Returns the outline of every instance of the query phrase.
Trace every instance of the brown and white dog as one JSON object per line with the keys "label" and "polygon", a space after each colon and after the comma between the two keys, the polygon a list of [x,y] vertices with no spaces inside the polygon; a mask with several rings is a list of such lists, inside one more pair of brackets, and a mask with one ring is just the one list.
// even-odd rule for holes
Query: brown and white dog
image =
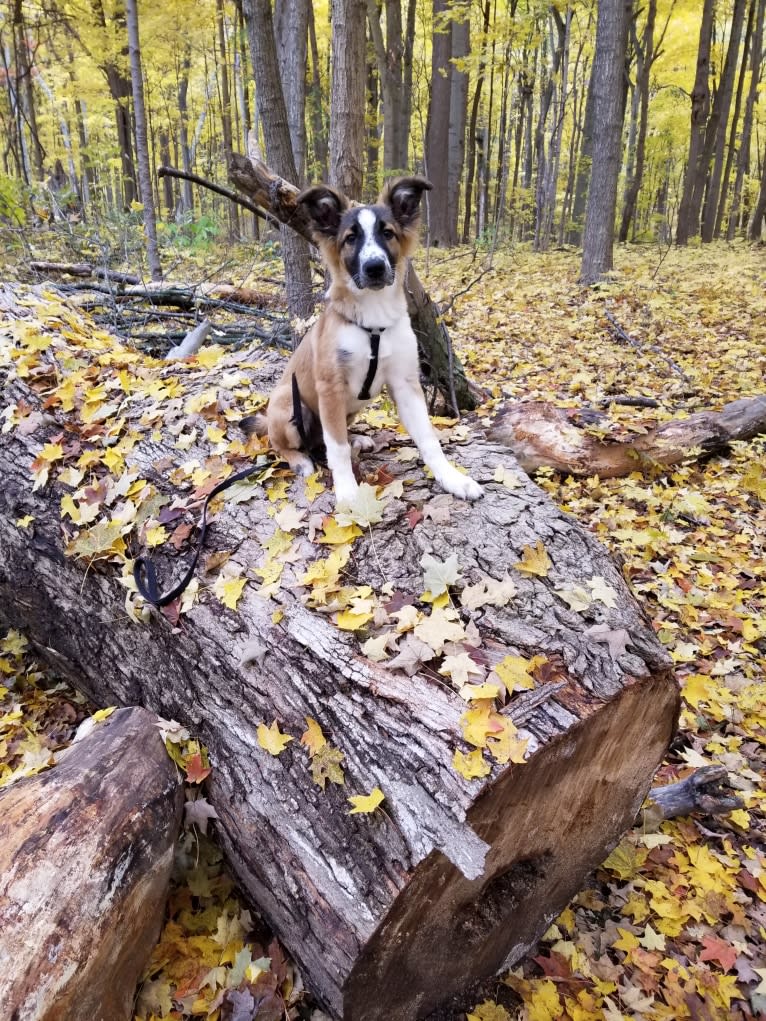
{"label": "brown and white dog", "polygon": [[[408,258],[416,247],[421,195],[433,186],[422,177],[407,177],[388,182],[374,205],[351,206],[344,197],[325,185],[310,188],[297,197],[310,217],[313,233],[331,278],[325,309],[294,352],[270,399],[266,415],[270,445],[298,474],[310,474],[314,469],[304,443],[323,439],[338,506],[352,504],[358,489],[352,468],[348,427],[355,414],[386,385],[396,405],[400,420],[417,446],[421,456],[443,488],[461,499],[475,500],[483,494],[480,485],[448,463],[431,424],[420,382],[417,344],[408,315],[404,284]],[[371,441],[361,436],[353,438],[355,449],[370,449]],[[377,360],[372,355],[373,343],[379,347]],[[295,415],[300,404],[300,421]]]}

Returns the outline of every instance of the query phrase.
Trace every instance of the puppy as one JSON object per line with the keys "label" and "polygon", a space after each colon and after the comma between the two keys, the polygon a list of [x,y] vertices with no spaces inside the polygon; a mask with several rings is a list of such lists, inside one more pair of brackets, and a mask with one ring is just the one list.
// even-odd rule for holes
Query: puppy
{"label": "puppy", "polygon": [[[444,490],[462,499],[473,500],[483,495],[480,485],[448,463],[429,418],[420,382],[417,342],[411,326],[404,287],[407,261],[416,246],[421,194],[433,186],[422,177],[405,177],[387,183],[375,205],[350,206],[346,198],[325,185],[309,188],[297,198],[310,217],[313,235],[331,277],[325,308],[293,354],[270,399],[266,415],[270,446],[298,473],[308,475],[315,469],[305,447],[323,439],[338,506],[351,505],[359,489],[352,468],[348,427],[357,412],[386,386],[396,405],[400,420],[417,446],[424,461]],[[370,449],[370,441],[361,436],[354,439],[356,449]]]}

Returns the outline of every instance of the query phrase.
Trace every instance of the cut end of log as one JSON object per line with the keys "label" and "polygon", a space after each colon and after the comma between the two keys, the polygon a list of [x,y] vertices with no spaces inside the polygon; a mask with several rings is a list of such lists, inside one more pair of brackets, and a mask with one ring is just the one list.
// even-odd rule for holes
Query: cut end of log
{"label": "cut end of log", "polygon": [[[509,769],[475,804],[466,818],[478,836],[489,845],[485,869],[480,876],[470,879],[438,851],[423,861],[365,948],[345,986],[343,1016],[346,1021],[397,1021],[422,1017],[468,986],[524,957],[581,886],[584,861],[597,868],[615,845],[614,833],[623,833],[634,821],[645,791],[636,778],[651,776],[662,759],[673,733],[678,706],[678,688],[670,675],[656,677],[650,685],[629,685],[621,699],[595,706],[566,734],[541,748],[528,762]],[[549,725],[542,713],[526,722],[526,730],[542,735]],[[634,757],[626,759],[623,748],[634,748]],[[564,705],[557,712],[569,715]]]}

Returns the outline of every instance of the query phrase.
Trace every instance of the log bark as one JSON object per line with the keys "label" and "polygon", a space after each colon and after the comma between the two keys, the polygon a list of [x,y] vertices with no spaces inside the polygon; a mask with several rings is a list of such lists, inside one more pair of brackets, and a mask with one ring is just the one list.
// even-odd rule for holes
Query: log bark
{"label": "log bark", "polygon": [[670,421],[630,441],[607,441],[587,433],[571,419],[571,411],[542,402],[517,403],[500,409],[487,433],[489,439],[507,446],[525,470],[532,471],[542,467],[550,467],[559,472],[582,476],[617,477],[658,466],[670,467],[694,456],[715,454],[724,451],[732,441],[750,439],[766,430],[766,395],[732,401],[719,411],[701,412]]}
{"label": "log bark", "polygon": [[728,783],[726,767],[714,765],[698,769],[682,780],[675,783],[652,789],[642,810],[640,822],[647,824],[696,813],[707,815],[726,815],[745,806],[743,800],[734,794]]}
{"label": "log bark", "polygon": [[161,740],[154,715],[141,708],[119,710],[60,755],[57,764],[49,770],[19,781],[0,792],[0,1016],[21,1021],[95,1021],[130,1021],[136,984],[159,936],[183,805],[183,786]]}
{"label": "log bark", "polygon": [[[409,311],[422,356],[431,371],[432,377],[446,401],[456,413],[462,410],[474,410],[477,406],[477,400],[460,362],[451,352],[451,344],[446,328],[439,318],[439,311],[428,296],[414,269],[410,266],[407,284]],[[234,154],[229,169],[229,177],[238,189],[246,193],[256,204],[265,208],[280,221],[288,225],[307,240],[313,240],[308,218],[303,207],[295,204],[299,191],[295,186],[276,175],[262,162]]]}
{"label": "log bark", "polygon": [[29,263],[30,271],[46,275],[55,274],[70,275],[80,277],[89,277],[93,276],[115,282],[136,285],[141,283],[141,278],[135,274],[112,270],[86,263],[66,263],[43,261],[33,261]]}
{"label": "log bark", "polygon": [[[517,591],[509,605],[460,610],[465,636],[455,648],[491,665],[509,655],[548,657],[533,690],[514,695],[499,711],[529,739],[529,760],[517,765],[486,759],[487,776],[468,781],[453,768],[453,752],[467,750],[461,722],[468,705],[438,672],[439,656],[407,673],[364,657],[359,639],[331,623],[327,608],[311,609],[304,572],[328,550],[298,528],[278,586],[266,599],[253,572],[264,565],[264,544],[275,532],[272,501],[228,502],[218,513],[211,548],[227,552],[249,579],[235,610],[226,609],[206,586],[199,601],[182,616],[154,614],[142,625],[127,618],[120,565],[101,557],[88,564],[63,553],[59,482],[33,492],[30,466],[45,442],[61,432],[87,446],[94,441],[93,425],[80,422],[79,406],[63,412],[42,372],[8,378],[5,398],[16,407],[0,443],[2,525],[0,529],[0,618],[25,628],[39,648],[93,698],[126,704],[139,702],[192,728],[210,750],[214,765],[208,795],[218,814],[218,835],[238,878],[302,968],[307,983],[333,1016],[355,1021],[404,1021],[421,1018],[471,982],[521,958],[634,820],[674,729],[679,696],[666,655],[607,552],[524,476],[507,450],[477,438],[448,452],[485,485],[485,497],[474,506],[441,496],[442,521],[430,517],[435,491],[420,467],[398,459],[395,446],[364,457],[363,473],[386,471],[404,484],[402,497],[390,496],[382,520],[355,540],[344,583],[380,590],[387,582],[399,600],[418,602],[424,586],[421,556],[458,557],[463,584],[511,578]],[[75,344],[78,356],[131,388],[131,399],[119,405],[120,422],[137,441],[125,450],[126,466],[166,496],[181,496],[164,474],[171,466],[195,460],[220,475],[205,437],[214,398],[221,409],[234,407],[246,373],[250,387],[265,394],[279,368],[276,359],[255,369],[233,354],[207,370],[186,362],[153,368],[150,389],[173,376],[185,397],[163,406],[141,396],[140,371],[133,387],[115,343],[107,360],[79,342],[77,330],[58,337],[54,331],[50,348],[39,356],[53,365]],[[309,716],[318,721],[329,743],[342,754],[345,783],[320,790],[310,777],[308,752],[298,743]],[[582,614],[572,611],[559,592],[601,578],[614,593],[614,607],[595,601]],[[320,521],[334,509],[329,491],[309,503],[302,482],[288,477],[290,503]],[[257,725],[274,721],[294,740],[276,757],[258,742]],[[347,795],[368,794],[377,785],[386,797],[375,815],[348,815]],[[517,570],[525,551],[540,541],[551,561],[544,578]],[[180,421],[202,438],[179,453],[173,445]],[[166,586],[181,573],[177,556],[163,556],[159,572]],[[206,392],[200,414],[182,410],[194,390]],[[33,537],[12,522],[33,515]],[[507,482],[493,481],[499,466]]]}

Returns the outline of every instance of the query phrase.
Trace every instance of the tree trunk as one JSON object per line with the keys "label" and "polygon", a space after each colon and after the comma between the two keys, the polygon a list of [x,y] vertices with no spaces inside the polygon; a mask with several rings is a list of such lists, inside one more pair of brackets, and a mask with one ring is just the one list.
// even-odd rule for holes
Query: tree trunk
{"label": "tree trunk", "polygon": [[594,140],[593,135],[594,127],[593,71],[592,67],[586,94],[580,149],[577,160],[573,202],[571,220],[572,226],[568,233],[568,243],[575,245],[581,244],[592,166]]}
{"label": "tree trunk", "polygon": [[366,11],[365,0],[332,0],[332,82],[330,106],[329,167],[329,183],[353,199],[360,200],[362,196],[364,144],[364,129],[366,102]]}
{"label": "tree trunk", "polygon": [[[448,409],[456,415],[461,410],[473,410],[477,405],[476,397],[459,360],[453,355],[448,333],[438,309],[427,294],[413,267],[409,267],[407,285],[408,309],[419,344],[422,360],[429,366],[431,381],[442,394]],[[237,188],[244,192],[281,222],[289,224],[291,229],[308,239],[312,236],[304,208],[296,206],[298,189],[283,179],[278,178],[264,164],[235,155],[230,168],[230,178]]]}
{"label": "tree trunk", "polygon": [[634,40],[637,58],[636,79],[636,89],[640,103],[640,114],[635,149],[635,165],[633,171],[628,173],[619,237],[620,242],[627,242],[630,228],[635,216],[638,197],[643,179],[648,122],[650,77],[655,58],[654,49],[654,31],[656,15],[656,0],[648,0],[647,15],[641,42]]}
{"label": "tree trunk", "polygon": [[710,107],[709,68],[715,0],[704,0],[701,20],[695,81],[691,96],[691,124],[689,149],[681,199],[679,207],[676,235],[676,245],[685,246],[690,236],[695,236],[699,230],[699,205],[694,206],[694,196],[698,180],[704,181],[707,169],[703,156],[705,133]]}
{"label": "tree trunk", "polygon": [[[3,1018],[30,1021],[95,1021],[131,1021],[135,988],[160,932],[183,803],[183,783],[161,740],[155,715],[141,708],[118,710],[61,754],[52,768],[0,790],[0,1012]],[[60,666],[53,646],[48,653],[58,671]]]}
{"label": "tree trunk", "polygon": [[737,169],[728,223],[727,240],[734,240],[741,211],[741,202],[744,179],[749,165],[754,109],[758,94],[763,48],[764,17],[766,12],[766,0],[755,0],[757,7],[754,33],[752,37],[750,66],[751,76],[745,107],[742,132],[737,161]]}
{"label": "tree trunk", "polygon": [[751,0],[748,9],[748,15],[742,51],[742,55],[733,110],[729,129],[728,144],[726,148],[726,157],[721,184],[717,210],[714,227],[714,238],[720,238],[728,198],[730,177],[737,145],[737,137],[739,128],[742,100],[750,53],[757,0]]}
{"label": "tree trunk", "polygon": [[15,54],[16,98],[30,134],[30,144],[32,160],[32,168],[38,183],[44,179],[44,151],[40,140],[37,122],[36,106],[33,85],[33,69],[31,63],[27,35],[27,29],[24,17],[24,6],[22,0],[13,0],[12,19],[12,29]]}
{"label": "tree trunk", "polygon": [[468,88],[468,72],[462,69],[454,62],[464,60],[470,53],[470,19],[461,18],[452,22],[452,61],[449,68],[450,92],[448,142],[448,225],[450,245],[456,245],[459,240],[458,222],[460,206],[460,185],[465,159],[465,141],[467,114]]}
{"label": "tree trunk", "polygon": [[125,0],[125,6],[133,100],[139,180],[143,209],[142,213],[147,244],[147,257],[151,280],[156,281],[161,279],[162,274],[157,243],[156,218],[149,154],[140,49],[137,0]]}
{"label": "tree trunk", "polygon": [[[374,593],[389,582],[397,604],[418,602],[424,583],[420,560],[425,550],[441,561],[455,553],[462,578],[452,587],[462,606],[450,634],[428,635],[439,649],[448,636],[452,656],[464,657],[478,679],[507,656],[545,656],[531,690],[512,697],[491,716],[488,702],[474,706],[477,747],[493,732],[511,737],[510,721],[528,743],[526,761],[511,765],[509,742],[491,758],[476,747],[480,778],[468,780],[453,767],[454,751],[464,751],[468,704],[436,671],[442,655],[387,626],[410,668],[368,660],[356,637],[307,604],[324,598],[304,575],[326,569],[325,550],[296,525],[279,587],[272,586],[273,600],[246,584],[235,610],[226,609],[210,591],[174,624],[159,613],[141,625],[127,619],[120,564],[63,556],[60,482],[32,491],[31,463],[62,427],[78,446],[91,443],[93,423],[61,410],[48,390],[46,415],[2,436],[0,611],[10,625],[24,625],[39,650],[99,701],[143,704],[194,729],[212,754],[208,798],[217,813],[217,835],[239,879],[300,965],[307,982],[331,1014],[352,1021],[407,1021],[423,1016],[468,984],[520,959],[633,821],[673,732],[679,697],[667,656],[606,551],[523,475],[505,450],[475,438],[455,455],[485,486],[485,498],[474,506],[440,496],[441,520],[418,520],[418,508],[433,509],[434,486],[417,466],[398,461],[393,450],[366,457],[361,469],[408,481],[402,498],[390,494],[384,520],[354,539],[352,583]],[[141,366],[124,360],[115,341],[101,378],[112,387],[130,375],[132,400],[98,422],[103,429],[119,421],[138,442],[124,450],[125,468],[173,499],[181,495],[155,466],[178,461],[171,413],[160,413]],[[227,574],[264,566],[264,541],[276,534],[270,500],[225,503],[218,516],[214,545],[228,553]],[[173,363],[171,371],[185,398],[215,390],[221,407],[229,406],[246,370],[235,354],[201,373],[194,363]],[[346,782],[317,786],[310,773],[322,767],[298,741],[310,717],[318,722]],[[334,509],[329,491],[308,502],[303,481],[286,474],[290,503],[312,515],[313,528]],[[79,332],[70,339],[53,332],[43,361],[76,351],[80,364],[98,365],[98,352],[78,343]],[[591,583],[605,587],[609,604],[594,601],[585,613],[575,613],[559,595]],[[4,391],[22,415],[40,413],[40,397],[23,379],[13,379]],[[497,594],[479,610],[462,585],[496,585],[508,578],[516,591],[510,603]],[[346,798],[378,787],[386,798],[382,812],[350,816]],[[294,741],[279,755],[270,754],[259,741],[258,724],[273,722]],[[248,370],[249,387],[263,391],[274,380],[274,361],[268,369]],[[185,424],[203,438],[210,420],[178,405]],[[206,440],[184,452],[218,474]],[[535,547],[550,559],[537,567],[544,577],[518,569]],[[11,522],[32,514],[35,539]],[[164,559],[163,575],[177,572],[177,558]]]}
{"label": "tree trunk", "polygon": [[452,55],[452,33],[450,23],[442,25],[443,17],[448,9],[447,0],[433,0],[434,27],[432,41],[431,87],[427,121],[425,148],[425,170],[434,187],[427,197],[427,234],[428,244],[434,246],[449,246],[457,242],[450,234],[450,207],[453,201],[449,191],[449,136],[451,91],[450,62]]}
{"label": "tree trunk", "polygon": [[[243,11],[247,27],[256,87],[257,108],[263,129],[267,158],[278,174],[290,181],[298,179],[291,143],[288,118],[277,59],[270,0],[243,0]],[[308,247],[307,242],[285,227],[281,232],[281,241],[285,267],[288,308],[293,316],[305,319],[314,308]]]}
{"label": "tree trunk", "polygon": [[302,186],[306,181],[306,131],[305,127],[307,50],[308,40],[308,0],[278,0],[275,9],[275,35],[282,87],[285,101],[290,138],[296,172],[295,183]]}
{"label": "tree trunk", "polygon": [[[713,163],[706,189],[701,231],[702,242],[707,243],[713,241],[721,183],[730,111],[736,72],[739,60],[739,53],[745,9],[745,0],[735,0],[732,17],[729,43],[722,75],[707,128],[705,153],[702,158],[705,162],[705,170],[709,166],[708,149]],[[711,136],[708,144],[707,134]]]}
{"label": "tree trunk", "polygon": [[312,130],[315,166],[320,180],[326,180],[328,176],[328,135],[324,113],[325,106],[320,71],[320,62],[313,7],[311,2],[308,6],[308,26],[311,51],[312,89],[309,97],[310,115]]}
{"label": "tree trunk", "polygon": [[594,147],[583,242],[583,254],[580,277],[581,283],[588,285],[593,284],[612,268],[617,188],[621,162],[624,101],[625,61],[628,29],[632,0],[599,0],[595,53],[592,74],[593,100],[593,131]]}
{"label": "tree trunk", "polygon": [[[182,168],[186,174],[192,174],[192,163],[188,132],[188,95],[189,73],[191,65],[191,53],[190,46],[187,42],[185,48],[178,85],[179,135]],[[190,180],[184,179],[181,189],[180,213],[189,213],[193,208],[193,198]]]}
{"label": "tree trunk", "polygon": [[132,94],[132,81],[123,68],[128,64],[129,54],[127,45],[122,46],[116,55],[107,40],[127,39],[125,5],[121,2],[116,3],[112,15],[112,23],[108,24],[103,0],[91,0],[91,6],[97,23],[103,34],[107,54],[99,66],[105,75],[114,106],[118,151],[121,159],[123,200],[125,209],[129,209],[137,197],[137,176],[135,167],[129,101]]}
{"label": "tree trunk", "polygon": [[758,196],[748,228],[748,238],[752,241],[760,241],[763,223],[766,218],[766,159],[764,159],[763,164],[762,176]]}

